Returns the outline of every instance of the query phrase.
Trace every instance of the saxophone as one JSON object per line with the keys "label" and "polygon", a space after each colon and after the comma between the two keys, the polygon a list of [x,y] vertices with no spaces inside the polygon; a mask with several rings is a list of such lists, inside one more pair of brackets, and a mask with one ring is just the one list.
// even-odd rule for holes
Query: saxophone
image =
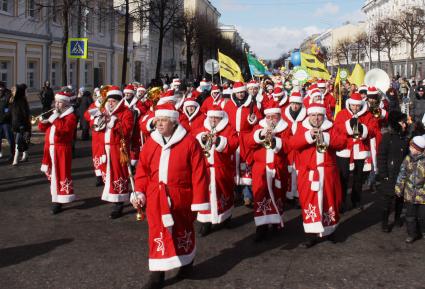
{"label": "saxophone", "polygon": [[265,135],[264,139],[262,143],[265,148],[267,149],[271,149],[273,145],[272,143],[273,139],[273,132],[275,128],[276,125],[272,122],[267,128],[267,131]]}

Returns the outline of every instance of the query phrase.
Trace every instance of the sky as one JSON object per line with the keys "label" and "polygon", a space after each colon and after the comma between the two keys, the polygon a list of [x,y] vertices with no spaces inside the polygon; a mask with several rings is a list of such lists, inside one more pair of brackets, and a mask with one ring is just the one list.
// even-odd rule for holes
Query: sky
{"label": "sky", "polygon": [[281,54],[299,46],[303,39],[315,33],[319,33],[338,26],[347,21],[354,22],[360,21],[365,19],[365,15],[361,12],[361,8],[364,4],[366,0],[254,0],[209,0],[218,10],[222,14],[218,22],[228,25],[235,25],[242,37],[250,46],[252,51],[259,57],[265,59],[277,59]]}

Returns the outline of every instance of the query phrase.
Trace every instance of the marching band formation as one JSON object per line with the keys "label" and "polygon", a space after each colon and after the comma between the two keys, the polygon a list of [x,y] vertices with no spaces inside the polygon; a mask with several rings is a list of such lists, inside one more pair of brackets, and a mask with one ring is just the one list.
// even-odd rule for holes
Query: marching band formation
{"label": "marching band formation", "polygon": [[[362,188],[368,172],[378,173],[379,162],[384,171],[383,156],[379,156],[379,148],[384,139],[381,131],[389,119],[388,102],[380,90],[373,86],[361,86],[349,95],[339,112],[334,112],[339,101],[327,81],[316,79],[302,86],[280,78],[236,83],[222,88],[205,80],[196,88],[185,93],[181,92],[179,79],[174,79],[168,89],[157,87],[147,89],[137,84],[129,84],[122,90],[116,86],[108,85],[95,90],[96,99],[83,116],[92,129],[92,160],[98,186],[103,186],[102,200],[113,203],[110,218],[121,217],[125,201],[130,201],[137,210],[139,218],[147,217],[149,232],[149,269],[152,273],[146,288],[160,288],[164,281],[164,272],[179,267],[178,276],[183,277],[190,273],[196,250],[194,220],[201,223],[199,235],[206,237],[217,224],[227,225],[230,221],[236,201],[241,198],[246,206],[252,208],[256,228],[255,241],[260,242],[284,227],[283,216],[286,202],[300,205],[306,240],[302,245],[308,249],[324,239],[333,240],[342,213],[351,208],[363,209]],[[71,171],[72,145],[77,124],[72,105],[74,96],[68,89],[55,94],[55,109],[49,118],[40,118],[38,128],[45,133],[44,155],[41,169],[49,178],[54,214],[61,212],[62,206],[75,200]],[[401,196],[410,176],[411,164],[402,162],[403,182],[397,185],[397,194]],[[403,160],[408,151],[408,146],[388,147],[387,139],[385,154],[389,148]],[[419,152],[425,149],[425,141],[417,136],[410,144]],[[396,122],[405,127],[406,117],[400,114]],[[391,177],[393,192],[398,172]],[[387,222],[392,199],[394,194],[388,200]],[[351,190],[351,203],[347,199],[349,186]]]}

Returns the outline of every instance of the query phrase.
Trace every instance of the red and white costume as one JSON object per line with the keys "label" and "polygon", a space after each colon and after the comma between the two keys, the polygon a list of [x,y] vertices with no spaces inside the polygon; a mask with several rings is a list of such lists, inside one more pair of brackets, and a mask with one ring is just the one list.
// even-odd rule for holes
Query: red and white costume
{"label": "red and white costume", "polygon": [[[180,125],[177,126],[173,134],[165,144],[162,134],[155,130],[142,148],[135,177],[136,191],[146,195],[146,211],[149,229],[149,271],[165,271],[189,264],[194,260],[196,249],[193,222],[195,218],[192,211],[209,210],[208,195],[208,182],[207,171],[202,150],[196,139]],[[178,119],[178,113],[171,104],[166,104],[157,107],[156,116],[166,116]]]}
{"label": "red and white costume", "polygon": [[[76,199],[73,188],[73,183],[71,175],[72,151],[72,143],[77,125],[77,119],[74,113],[72,106],[60,114],[56,111],[46,120],[40,121],[38,125],[39,130],[45,133],[44,153],[41,167],[41,171],[45,173],[50,181],[50,190],[52,198],[52,202],[57,203],[70,203]],[[71,99],[71,95],[64,92],[60,92],[55,95],[55,100],[65,102],[70,104]]]}
{"label": "red and white costume", "polygon": [[[357,93],[352,93],[351,97],[346,102],[346,108],[340,111],[335,118],[335,126],[343,133],[349,136],[353,136],[353,130],[350,124],[350,120],[354,117],[358,117],[359,126],[362,125],[362,134],[359,139],[354,139],[353,137],[349,137],[347,143],[347,147],[342,150],[336,152],[338,157],[346,158],[350,158],[350,169],[354,169],[354,160],[364,160],[370,156],[370,138],[374,138],[378,129],[373,118],[374,118],[368,110],[368,106],[362,99],[361,95]],[[349,108],[349,104],[356,104],[363,105],[359,112],[355,116]]]}
{"label": "red and white costume", "polygon": [[[282,215],[283,215],[284,192],[286,192],[288,175],[287,172],[287,159],[286,154],[288,150],[287,140],[289,139],[290,133],[287,123],[281,118],[272,131],[274,147],[270,148],[265,148],[263,144],[263,137],[259,134],[263,129],[268,127],[266,119],[262,119],[256,127],[254,128],[247,141],[247,145],[253,152],[253,165],[252,169],[253,177],[253,181],[252,185],[254,200],[254,218],[256,226],[271,224],[279,224],[283,227]],[[269,102],[269,106],[264,109],[264,114],[280,114],[281,110],[277,103]]]}
{"label": "red and white costume", "polygon": [[[97,131],[92,128],[92,158],[95,174],[98,178],[102,176],[102,171],[105,172],[105,165],[106,159],[104,147],[104,131]],[[101,103],[101,99],[99,98],[93,103],[92,103],[84,114],[86,121],[90,123],[90,127],[94,128],[93,127],[94,121],[95,116],[101,115],[100,109]]]}
{"label": "red and white costume", "polygon": [[[335,230],[339,221],[339,210],[342,197],[340,181],[336,161],[335,152],[343,149],[346,145],[346,137],[337,130],[329,120],[325,119],[320,128],[323,133],[323,139],[328,148],[324,153],[317,152],[315,141],[312,137],[310,131],[313,128],[307,117],[290,140],[291,148],[297,150],[299,155],[298,178],[299,199],[302,210],[303,225],[305,233],[317,233],[320,237],[332,234]],[[319,113],[325,115],[326,111],[325,107],[320,104],[313,104],[308,110],[308,114],[315,113]]]}
{"label": "red and white costume", "polygon": [[[326,109],[326,116],[328,120],[332,120],[333,118],[333,112],[332,112],[335,108],[335,100],[331,94],[327,93],[326,95],[322,95],[321,91],[317,88],[315,88],[310,91],[307,97],[305,97],[303,102],[305,107],[308,109],[308,107],[314,103],[319,103],[324,105]],[[334,102],[333,105],[333,109],[332,106],[332,101]]]}
{"label": "red and white costume", "polygon": [[[226,103],[224,110],[227,114],[229,118],[229,122],[239,135],[239,148],[236,150],[234,159],[235,163],[235,181],[236,185],[251,185],[252,179],[249,165],[252,161],[252,157],[249,150],[246,148],[245,139],[249,135],[257,121],[262,118],[261,114],[253,102],[252,96],[248,95],[244,103],[238,107],[235,100],[236,96],[232,95],[231,100]],[[245,84],[238,82],[236,82],[233,87],[233,93],[246,91]],[[254,119],[250,120],[249,117],[251,112],[255,115]]]}
{"label": "red and white costume", "polygon": [[268,90],[272,90],[274,89],[272,85],[270,84],[266,86],[266,91],[262,91],[262,89],[261,88],[255,97],[255,98],[257,105],[258,110],[262,112],[264,108],[265,107],[266,107],[269,101],[273,99],[273,93],[269,93]]}
{"label": "red and white costume", "polygon": [[[124,202],[129,199],[128,184],[128,176],[129,174],[127,164],[120,164],[120,156],[121,142],[123,140],[128,151],[130,140],[130,136],[133,123],[133,116],[131,112],[124,104],[124,99],[121,99],[115,108],[111,112],[108,108],[108,104],[106,104],[104,113],[107,114],[110,119],[105,128],[104,133],[105,158],[106,160],[105,165],[104,182],[105,184],[102,195],[102,200],[115,203],[118,202]],[[122,97],[122,93],[119,88],[114,86],[107,93],[107,98],[115,98],[115,96]]]}
{"label": "red and white costume", "polygon": [[[186,116],[188,119],[191,129],[191,131],[195,131],[201,129],[204,125],[205,116],[201,111],[199,103],[193,98],[187,98],[183,104],[183,112]],[[195,111],[190,115],[187,110],[188,105],[189,106],[193,106],[195,107]]]}
{"label": "red and white costume", "polygon": [[[222,97],[219,86],[213,85],[211,91],[211,95],[205,99],[203,103],[202,104],[201,109],[200,109],[203,114],[207,114],[207,111],[213,107],[213,106],[217,105],[221,107],[223,109],[225,104],[225,100]],[[215,97],[213,96],[214,94],[215,96]]]}
{"label": "red and white costume", "polygon": [[283,110],[286,108],[289,103],[288,102],[289,97],[281,87],[275,87],[273,94],[273,97],[274,101],[278,102],[279,107]]}
{"label": "red and white costume", "polygon": [[202,137],[206,134],[211,133],[212,129],[208,117],[213,116],[221,117],[223,119],[214,127],[214,132],[219,140],[218,145],[213,143],[209,151],[210,156],[205,158],[206,164],[208,169],[210,182],[209,191],[210,210],[202,211],[198,212],[197,220],[200,222],[209,222],[213,224],[219,224],[231,217],[234,204],[234,195],[233,191],[234,187],[233,174],[231,169],[234,165],[232,157],[238,146],[238,137],[235,131],[229,124],[227,115],[220,107],[216,106],[209,110],[202,129],[196,132],[196,138],[199,142],[205,151],[205,145],[202,141]]}
{"label": "red and white costume", "polygon": [[[299,112],[295,119],[293,117],[290,112],[290,104],[285,108],[282,113],[282,118],[287,122],[291,132],[291,136],[295,135],[299,127],[304,119],[306,118],[307,112],[306,108],[302,105],[303,103],[301,94],[297,91],[292,91],[289,99],[289,103],[300,103],[301,107]],[[299,197],[297,185],[298,163],[299,163],[298,152],[299,151],[291,149],[288,153],[288,171],[289,175],[288,190],[286,193],[286,199],[294,199],[294,197],[298,198]]]}

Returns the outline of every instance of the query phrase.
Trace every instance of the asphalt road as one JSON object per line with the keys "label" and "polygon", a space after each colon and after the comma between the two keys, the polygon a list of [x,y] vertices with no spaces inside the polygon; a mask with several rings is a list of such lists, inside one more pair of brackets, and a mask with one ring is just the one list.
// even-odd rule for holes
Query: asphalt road
{"label": "asphalt road", "polygon": [[[42,155],[41,136],[35,135],[30,151],[30,161],[15,167],[10,166],[4,159],[0,159],[0,288],[5,289],[84,289],[100,289],[140,288],[147,279],[147,223],[135,221],[135,212],[130,206],[126,207],[124,216],[116,221],[108,218],[111,206],[100,200],[101,189],[94,186],[95,181],[91,167],[89,142],[78,142],[77,155],[73,163],[74,188],[79,200],[68,206],[64,212],[55,216],[50,215],[50,199],[48,182],[39,170]],[[166,272],[167,288],[378,288],[425,288],[425,240],[421,240],[412,245],[403,243],[406,236],[405,227],[395,228],[391,234],[380,233],[380,212],[377,194],[366,193],[367,205],[364,211],[352,211],[345,214],[337,232],[337,244],[324,242],[308,250],[298,247],[304,238],[298,209],[289,207],[286,212],[284,230],[277,236],[259,244],[253,242],[255,228],[251,211],[244,207],[236,207],[230,228],[218,230],[206,237],[198,239],[194,274],[190,279],[179,281],[174,278],[176,271]]]}

